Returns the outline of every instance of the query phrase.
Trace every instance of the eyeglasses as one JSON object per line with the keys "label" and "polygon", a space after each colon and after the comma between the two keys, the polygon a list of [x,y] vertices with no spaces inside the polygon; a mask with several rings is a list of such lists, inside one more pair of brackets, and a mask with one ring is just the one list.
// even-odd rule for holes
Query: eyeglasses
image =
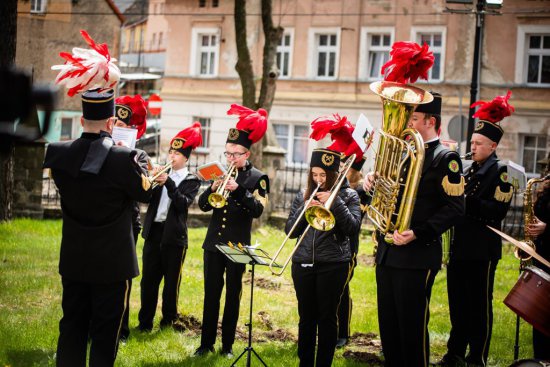
{"label": "eyeglasses", "polygon": [[246,152],[233,152],[233,153],[225,151],[224,154],[226,158],[237,158],[237,159],[246,154]]}

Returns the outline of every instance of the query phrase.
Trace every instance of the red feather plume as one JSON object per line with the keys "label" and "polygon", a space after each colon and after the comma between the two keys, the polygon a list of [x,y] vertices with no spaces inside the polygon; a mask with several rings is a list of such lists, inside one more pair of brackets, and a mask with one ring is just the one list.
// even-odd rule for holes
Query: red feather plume
{"label": "red feather plume", "polygon": [[183,143],[183,148],[192,147],[190,148],[195,149],[199,146],[202,145],[203,141],[201,131],[201,125],[199,121],[195,121],[191,126],[181,131],[176,137],[182,137],[185,141],[184,145]]}
{"label": "red feather plume", "polygon": [[238,115],[239,119],[236,125],[237,129],[249,132],[248,138],[254,143],[260,140],[264,136],[267,129],[267,111],[261,108],[256,111],[246,107],[236,104],[232,104],[227,112],[228,115]]}
{"label": "red feather plume", "polygon": [[131,120],[130,118],[129,126],[136,126],[138,130],[137,139],[141,138],[141,136],[145,133],[146,129],[146,118],[147,114],[146,103],[140,94],[133,96],[127,95],[119,97],[115,99],[115,104],[123,105],[127,106],[131,109],[132,113]]}
{"label": "red feather plume", "polygon": [[362,150],[352,136],[354,129],[354,127],[345,115],[341,118],[339,114],[334,114],[332,119],[323,117],[317,118],[311,123],[312,131],[310,138],[318,141],[330,134],[333,143],[326,149],[328,149],[342,153],[346,156],[356,154],[356,162],[360,161],[363,157],[363,152]]}
{"label": "red feather plume", "polygon": [[481,106],[475,113],[472,117],[477,118],[494,123],[496,123],[502,120],[506,117],[511,115],[515,110],[515,108],[507,102],[511,96],[512,92],[509,90],[505,96],[498,96],[494,98],[491,102],[482,101],[478,101],[472,104],[471,109],[477,106]]}
{"label": "red feather plume", "polygon": [[434,63],[434,56],[426,43],[422,47],[414,42],[395,42],[390,53],[391,59],[383,65],[381,71],[385,75],[384,80],[402,83],[414,83],[419,78],[428,79],[428,72]]}

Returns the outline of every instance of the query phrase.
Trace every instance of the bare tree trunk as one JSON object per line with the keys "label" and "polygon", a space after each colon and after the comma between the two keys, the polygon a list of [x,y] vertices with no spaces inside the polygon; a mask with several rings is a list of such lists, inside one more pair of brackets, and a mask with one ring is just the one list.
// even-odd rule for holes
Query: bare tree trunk
{"label": "bare tree trunk", "polygon": [[[0,68],[4,68],[12,66],[15,62],[16,48],[17,18],[17,0],[2,0],[0,3]],[[14,143],[8,139],[1,142],[0,153],[0,222],[12,219],[13,185],[14,179],[13,175],[14,153]]]}
{"label": "bare tree trunk", "polygon": [[241,81],[242,91],[243,105],[252,109],[257,109],[255,98],[256,86],[255,88],[254,74],[248,46],[247,43],[247,32],[246,9],[246,0],[235,0],[234,14],[235,22],[236,43],[238,59],[235,68],[239,75]]}

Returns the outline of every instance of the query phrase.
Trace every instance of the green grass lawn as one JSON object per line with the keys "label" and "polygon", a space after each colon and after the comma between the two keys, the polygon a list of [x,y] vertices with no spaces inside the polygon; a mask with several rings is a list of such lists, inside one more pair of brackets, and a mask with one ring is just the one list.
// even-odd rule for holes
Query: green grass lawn
{"label": "green grass lawn", "polygon": [[[58,334],[58,322],[61,316],[61,283],[57,270],[61,228],[61,221],[17,219],[12,222],[0,224],[0,366],[55,366],[55,352]],[[298,317],[296,301],[289,270],[281,277],[274,277],[266,267],[257,267],[256,272],[256,284],[254,296],[254,348],[269,366],[294,366],[298,364],[296,353],[296,341]],[[182,334],[169,330],[158,330],[159,314],[156,319],[156,326],[151,334],[142,334],[136,331],[139,302],[139,277],[132,288],[130,322],[132,333],[127,344],[120,347],[116,366],[229,366],[231,361],[220,357],[217,353],[204,358],[192,358],[193,351],[199,346],[200,334],[195,327]],[[351,284],[353,303],[352,333],[360,333],[345,350],[337,351],[333,366],[369,366],[356,358],[377,356],[379,344],[373,335],[378,333],[374,268],[369,264],[373,246],[366,234],[361,240],[360,263]],[[501,302],[518,279],[517,260],[513,258],[510,246],[505,245],[504,258],[499,264],[496,276],[494,298],[494,325],[489,360],[490,366],[507,366],[512,363],[515,325],[515,315]],[[206,232],[205,228],[190,229],[190,246],[184,266],[180,292],[179,307],[182,314],[200,321],[202,317],[203,283],[201,244]],[[450,328],[448,314],[445,270],[437,275],[432,295],[430,327],[431,347],[431,360],[436,361],[443,355]],[[240,353],[245,346],[246,329],[244,325],[249,314],[250,278],[247,272],[242,298],[238,340],[234,346],[234,353]],[[272,254],[285,236],[280,230],[264,227],[253,233],[253,241],[257,239],[266,251]],[[530,326],[522,321],[520,358],[529,358],[532,354]],[[138,257],[142,254],[143,239],[138,245]],[[239,365],[247,365],[244,358]],[[261,365],[254,360],[252,365]]]}

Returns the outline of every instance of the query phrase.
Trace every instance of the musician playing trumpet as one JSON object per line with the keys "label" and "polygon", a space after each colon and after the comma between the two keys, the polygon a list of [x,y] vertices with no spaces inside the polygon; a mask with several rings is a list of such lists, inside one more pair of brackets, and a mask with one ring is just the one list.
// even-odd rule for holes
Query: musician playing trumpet
{"label": "musician playing trumpet", "polygon": [[[359,198],[355,190],[350,188],[345,177],[339,177],[338,173],[341,153],[327,149],[315,149],[312,154],[306,191],[299,192],[293,202],[285,229],[290,238],[300,237],[302,241],[292,256],[292,277],[298,302],[299,322],[298,345],[298,356],[300,360],[300,366],[331,366],[338,336],[338,321],[337,312],[341,297],[352,270],[350,244],[350,239],[356,235],[360,228],[361,214]],[[329,209],[333,216],[334,225],[331,230],[325,231],[311,227],[307,229],[308,223],[304,218],[307,214],[300,216],[306,204],[311,207],[328,205],[330,199],[332,204]],[[334,184],[341,180],[340,186]]]}
{"label": "musician playing trumpet", "polygon": [[161,327],[172,327],[175,331],[185,331],[178,312],[178,299],[182,268],[188,246],[187,227],[188,209],[198,192],[200,185],[198,177],[188,172],[187,164],[191,151],[202,144],[201,125],[197,121],[193,125],[179,132],[170,142],[169,163],[164,167],[171,167],[171,172],[165,172],[158,174],[158,168],[153,171],[153,177],[157,176],[154,182],[159,184],[153,190],[153,195],[144,222],[143,237],[145,241],[142,260],[141,299],[141,308],[138,315],[139,323],[138,329],[144,332],[152,331],[154,318],[156,311],[160,283],[164,278],[164,286],[162,294],[162,319],[159,323]]}
{"label": "musician playing trumpet", "polygon": [[269,188],[269,179],[265,174],[253,166],[248,160],[251,154],[250,149],[251,145],[261,140],[267,128],[267,112],[262,109],[255,111],[242,106],[232,104],[227,114],[240,116],[236,127],[229,130],[224,152],[229,166],[236,168],[236,178],[232,175],[226,177],[225,188],[227,199],[212,201],[211,197],[216,191],[223,180],[216,180],[199,196],[199,208],[205,212],[212,211],[212,215],[203,245],[204,255],[204,298],[201,343],[195,352],[195,356],[202,356],[213,351],[216,338],[221,295],[224,285],[224,272],[225,274],[226,294],[222,326],[222,343],[221,354],[225,357],[233,357],[232,348],[234,341],[239,312],[242,281],[245,265],[232,262],[214,246],[218,244],[239,243],[245,246],[250,245],[252,224],[253,219],[260,217],[267,204]]}

